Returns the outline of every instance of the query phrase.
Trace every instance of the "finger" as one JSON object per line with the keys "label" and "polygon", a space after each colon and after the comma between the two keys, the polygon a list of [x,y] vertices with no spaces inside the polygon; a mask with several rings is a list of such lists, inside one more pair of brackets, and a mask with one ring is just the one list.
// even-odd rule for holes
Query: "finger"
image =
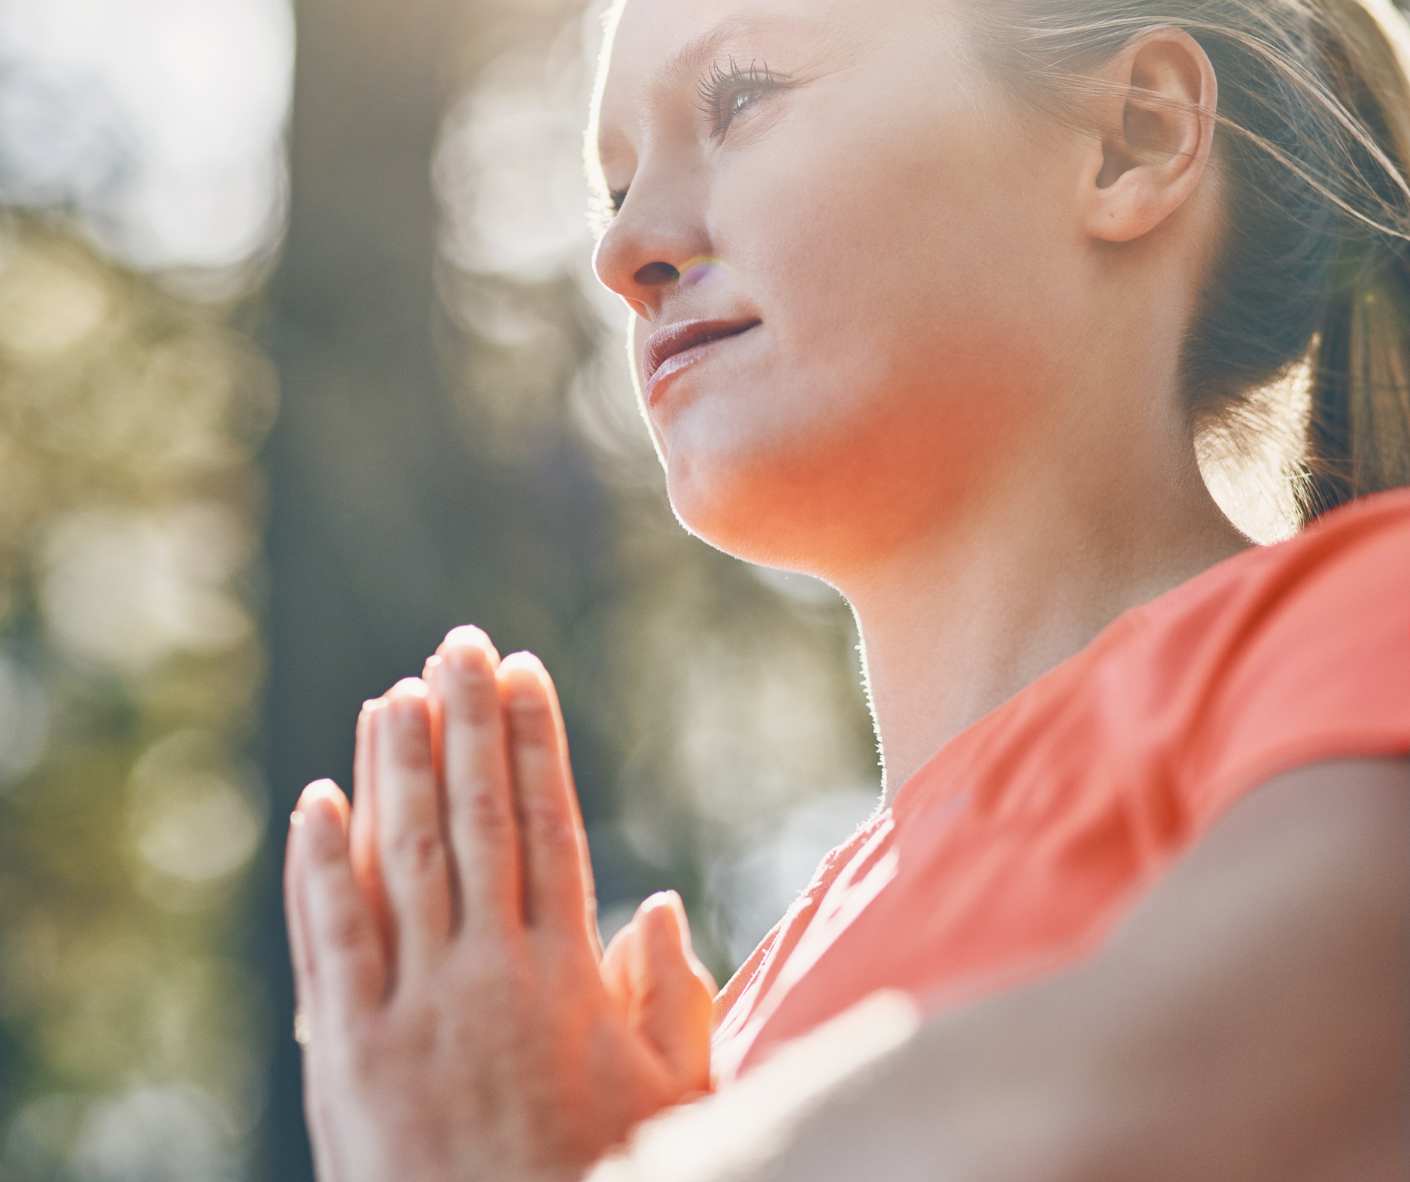
{"label": "finger", "polygon": [[316,1178],[337,1182],[343,1175],[339,1172],[334,1155],[334,1143],[329,1131],[330,1121],[325,1113],[323,1095],[325,1071],[320,1056],[309,1053],[313,1048],[307,1048],[302,1061],[304,1114],[310,1142]]}
{"label": "finger", "polygon": [[356,886],[348,854],[347,803],[340,790],[328,779],[307,786],[298,805],[303,822],[294,828],[298,845],[295,880],[303,909],[304,932],[313,966],[314,993],[309,1001],[309,1021],[326,1037],[341,1038],[348,1023],[362,1017],[381,1002],[386,982],[386,968],[371,909]]}
{"label": "finger", "polygon": [[440,701],[443,727],[447,830],[462,896],[461,923],[474,935],[520,930],[524,921],[522,899],[522,862],[507,748],[508,737],[496,677],[499,657],[486,634],[468,625],[449,632],[440,650],[442,659],[432,672],[435,697]]}
{"label": "finger", "polygon": [[439,815],[443,843],[447,846],[447,874],[451,904],[449,930],[453,934],[458,927],[461,902],[461,892],[456,861],[453,855],[447,819],[447,805],[444,772],[444,729],[442,701],[439,695],[433,691],[430,680],[441,661],[439,655],[431,655],[423,668],[422,680],[426,687],[426,705],[429,722],[429,734],[433,774],[437,787]]}
{"label": "finger", "polygon": [[[429,692],[427,696],[427,705],[430,716],[430,729],[433,764],[436,776],[442,783],[444,774],[443,731],[443,711],[440,696],[434,692]],[[442,659],[438,653],[427,658],[420,679],[431,689]]]}
{"label": "finger", "polygon": [[314,966],[311,947],[308,940],[298,860],[300,830],[304,820],[303,814],[297,808],[291,815],[286,845],[283,878],[286,927],[289,937],[293,974],[295,1013],[306,1017],[314,989]]}
{"label": "finger", "polygon": [[[290,939],[292,961],[294,968],[294,1032],[296,1037],[307,1031],[316,990],[312,947],[309,939],[306,901],[300,853],[302,848],[301,831],[305,818],[298,808],[291,813],[284,868],[284,892],[286,923]],[[326,1124],[319,1102],[319,1063],[315,1047],[301,1037],[304,1108],[305,1117],[315,1161],[326,1173],[329,1169],[330,1149]]]}
{"label": "finger", "polygon": [[434,772],[426,685],[417,678],[400,681],[387,695],[387,706],[372,716],[378,849],[396,936],[396,973],[399,978],[423,972],[440,957],[450,937],[453,916],[448,853],[442,828],[440,790]]}
{"label": "finger", "polygon": [[350,852],[355,877],[374,911],[385,954],[391,956],[394,934],[377,845],[377,805],[375,788],[372,715],[387,705],[384,697],[364,701],[356,723]]}
{"label": "finger", "polygon": [[688,918],[682,899],[677,891],[671,890],[666,892],[669,904],[674,914],[675,926],[684,958],[693,975],[697,978],[702,988],[711,998],[713,1009],[713,999],[719,991],[719,987],[712,974],[698,958],[694,951]]}
{"label": "finger", "polygon": [[693,969],[680,918],[684,911],[672,904],[668,893],[659,893],[644,902],[637,915],[641,934],[634,949],[637,1002],[639,1007],[638,1030],[665,1063],[672,1077],[685,1087],[702,1091],[710,1088],[710,1042],[713,992]]}
{"label": "finger", "polygon": [[632,974],[639,962],[635,947],[638,936],[638,929],[633,918],[617,931],[607,945],[600,964],[604,985],[623,1013],[634,1020],[635,1000],[635,990]]}
{"label": "finger", "polygon": [[599,956],[592,874],[587,852],[587,843],[576,799],[556,693],[542,663],[530,652],[516,652],[505,658],[497,671],[509,733],[509,747],[515,805],[523,851],[525,924],[557,938],[581,939]]}

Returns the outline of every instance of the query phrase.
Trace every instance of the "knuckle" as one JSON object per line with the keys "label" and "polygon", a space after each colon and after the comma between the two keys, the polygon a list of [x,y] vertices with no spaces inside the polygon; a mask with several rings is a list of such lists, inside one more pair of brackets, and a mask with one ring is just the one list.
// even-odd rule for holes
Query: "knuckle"
{"label": "knuckle", "polygon": [[[398,693],[393,691],[386,700],[386,705],[376,714],[376,724],[389,740],[390,754],[397,763],[413,766],[422,766],[430,763],[430,719],[427,701],[423,695],[409,692]],[[412,679],[404,679],[400,686]]]}
{"label": "knuckle", "polygon": [[487,654],[477,646],[468,647],[457,645],[447,652],[443,670],[447,674],[452,697],[468,706],[490,705],[497,709],[499,697],[494,672],[489,663]]}
{"label": "knuckle", "polygon": [[340,1038],[331,1041],[328,1051],[339,1058],[335,1075],[361,1082],[373,1079],[388,1061],[386,1050],[387,1037],[381,1016],[350,1019]]}
{"label": "knuckle", "polygon": [[401,1015],[398,1025],[398,1043],[413,1061],[426,1061],[435,1051],[441,1031],[442,1016],[434,1005],[423,1004]]}
{"label": "knuckle", "polygon": [[424,721],[417,721],[399,727],[396,734],[394,746],[394,754],[397,761],[403,767],[413,769],[426,769],[432,767],[432,750],[428,731]]}
{"label": "knuckle", "polygon": [[464,808],[470,822],[476,829],[493,833],[503,833],[511,831],[514,827],[512,810],[504,794],[489,788],[478,787],[465,794]]}
{"label": "knuckle", "polygon": [[549,747],[554,743],[556,736],[554,720],[546,704],[539,699],[511,699],[506,708],[512,737],[516,744]]}
{"label": "knuckle", "polygon": [[473,990],[477,997],[506,1000],[523,993],[530,986],[533,967],[520,942],[512,939],[481,939],[462,945],[451,961],[449,971]]}
{"label": "knuckle", "polygon": [[570,852],[576,849],[577,843],[576,827],[565,809],[551,801],[531,799],[523,803],[524,824],[530,838],[536,843],[554,850]]}
{"label": "knuckle", "polygon": [[344,905],[335,908],[328,917],[325,933],[325,942],[331,950],[344,955],[363,953],[372,943],[372,930],[366,916],[354,907]]}
{"label": "knuckle", "polygon": [[462,675],[455,680],[453,690],[450,696],[450,704],[458,717],[475,726],[488,726],[498,720],[500,709],[500,699],[493,680],[486,676],[471,673]]}
{"label": "knuckle", "polygon": [[560,989],[574,990],[580,982],[600,974],[600,967],[593,952],[584,940],[553,927],[535,929],[533,938],[540,979],[554,983]]}
{"label": "knuckle", "polygon": [[446,856],[443,843],[438,832],[429,827],[419,826],[401,829],[393,835],[390,845],[389,856],[398,872],[416,879],[426,879],[439,873],[444,869]]}

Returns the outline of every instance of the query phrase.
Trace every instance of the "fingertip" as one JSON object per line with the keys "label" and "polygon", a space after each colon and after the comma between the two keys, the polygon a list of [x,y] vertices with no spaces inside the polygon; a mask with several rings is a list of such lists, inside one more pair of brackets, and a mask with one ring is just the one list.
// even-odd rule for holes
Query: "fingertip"
{"label": "fingertip", "polygon": [[664,901],[664,892],[657,891],[649,895],[639,904],[634,917],[634,921],[639,920],[645,921],[651,913],[659,909]]}
{"label": "fingertip", "polygon": [[690,934],[688,917],[680,894],[673,889],[656,893],[643,903],[643,910],[653,915],[660,913],[652,929],[659,942],[652,945],[656,953],[674,953],[712,998],[719,991],[713,976],[694,951]]}
{"label": "fingertip", "polygon": [[482,629],[474,625],[467,624],[456,627],[448,631],[437,653],[444,652],[450,649],[469,646],[481,649],[489,658],[491,665],[498,665],[501,660],[499,652],[487,633]]}
{"label": "fingertip", "polygon": [[387,697],[395,697],[406,696],[424,698],[429,695],[429,685],[420,677],[409,677],[400,678],[388,691]]}
{"label": "fingertip", "polygon": [[512,695],[517,691],[532,695],[547,682],[546,670],[540,659],[527,650],[518,650],[504,657],[497,666],[496,675],[500,685]]}
{"label": "fingertip", "polygon": [[661,891],[649,896],[641,905],[639,915],[647,936],[656,952],[668,951],[673,946],[678,950],[681,946],[681,931],[678,924],[678,916],[671,902],[670,892]]}
{"label": "fingertip", "polygon": [[345,797],[336,782],[328,778],[322,778],[308,783],[301,794],[298,809],[307,815],[314,809],[331,810],[337,816],[341,816],[342,810],[346,805]]}
{"label": "fingertip", "polygon": [[676,890],[672,889],[667,892],[670,909],[674,915],[681,938],[684,943],[689,940],[690,930],[688,916],[682,898]]}
{"label": "fingertip", "polygon": [[315,852],[326,855],[338,851],[344,842],[348,809],[346,797],[332,780],[322,779],[309,784],[300,796],[296,812],[302,816],[302,823],[294,827],[306,833]]}

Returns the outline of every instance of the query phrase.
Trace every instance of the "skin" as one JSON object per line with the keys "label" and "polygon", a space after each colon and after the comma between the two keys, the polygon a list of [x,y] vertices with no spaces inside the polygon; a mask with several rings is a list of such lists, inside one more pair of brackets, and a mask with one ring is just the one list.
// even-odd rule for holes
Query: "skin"
{"label": "skin", "polygon": [[[748,561],[809,573],[837,587],[855,611],[889,798],[947,740],[1089,641],[1116,616],[1252,545],[1223,515],[1200,479],[1175,380],[1177,348],[1222,221],[1212,124],[1197,113],[1142,103],[1131,87],[1212,109],[1218,82],[1200,46],[1175,29],[1144,36],[1098,71],[1126,92],[1090,101],[1096,136],[1063,129],[1024,109],[973,61],[955,5],[939,1],[631,0],[618,14],[592,123],[605,185],[628,195],[593,256],[598,276],[631,310],[631,363],[639,395],[648,334],[692,317],[758,318],[757,328],[712,350],[642,409],[678,519],[705,542]],[[1366,803],[1350,831],[1336,826],[1350,771],[1324,768],[1299,795],[1273,794],[1297,821],[1225,827],[1190,871],[1153,890],[1146,921],[1088,969],[925,1025],[895,1022],[872,1048],[835,1040],[817,1062],[868,1064],[834,1080],[764,1075],[730,1108],[707,1092],[711,983],[694,960],[678,904],[650,905],[603,954],[595,931],[590,870],[553,683],[528,653],[500,659],[478,628],[453,632],[424,671],[368,705],[358,727],[354,813],[336,784],[310,785],[294,817],[285,881],[300,1001],[310,1026],[305,1096],[322,1179],[573,1179],[650,1117],[700,1112],[706,1133],[692,1149],[623,1157],[611,1178],[676,1176],[688,1152],[702,1179],[818,1178],[859,1149],[888,1176],[1020,1179],[1302,1176],[1281,1152],[1287,1119],[1333,1119],[1314,1083],[1361,1069],[1384,1096],[1404,1053],[1365,1058],[1400,981],[1375,972],[1401,909],[1354,926],[1333,908],[1312,940],[1305,917],[1342,869],[1322,851],[1273,846],[1267,832],[1327,834],[1364,853],[1366,898],[1388,899],[1395,851],[1371,837],[1401,831],[1408,764],[1358,765]],[[1334,1024],[1314,1043],[1307,1013],[1239,980],[1232,954],[1273,930],[1305,957],[1282,964],[1282,981],[1340,966],[1339,1004],[1372,1025]],[[712,137],[695,105],[700,74],[730,56],[787,74],[797,85],[739,95],[725,137]],[[787,21],[736,31],[667,86],[656,73],[683,46],[732,14]],[[1203,1020],[1249,1039],[1216,1062],[1170,1054]],[[1171,1104],[1224,1063],[1254,1065],[1205,1103]],[[1386,1111],[1373,1109],[1376,1140],[1349,1146],[1346,1160],[1392,1161]],[[1297,1034],[1309,1071],[1286,1072],[1256,1052]],[[759,1136],[751,1164],[710,1158],[726,1145],[746,1151],[745,1115]],[[1181,933],[1187,960],[1210,971],[1180,976],[1161,955]],[[937,1146],[934,1114],[952,1114]],[[878,1121],[891,1159],[876,1158]]]}
{"label": "skin", "polygon": [[[1202,483],[1174,381],[1177,349],[1220,211],[1208,166],[1213,128],[1195,117],[1093,104],[1096,122],[1118,129],[1103,142],[1030,115],[971,58],[956,5],[927,0],[752,0],[627,2],[609,52],[595,128],[605,187],[629,194],[595,250],[597,276],[631,308],[631,360],[639,387],[649,333],[687,318],[759,316],[763,324],[678,377],[655,407],[642,404],[678,520],[709,544],[746,560],[814,575],[840,590],[855,613],[888,797],[944,742],[1088,641],[1117,615],[1253,544],[1227,520]],[[798,87],[748,97],[721,141],[705,133],[691,85],[660,92],[650,80],[680,45],[736,12],[784,22],[727,40],[717,53],[799,78]],[[1108,76],[1214,106],[1218,87],[1207,57],[1174,30],[1108,68]],[[723,261],[703,274],[670,278],[677,265],[704,254]]]}
{"label": "skin", "polygon": [[309,785],[293,815],[286,859],[286,901],[299,1010],[307,1023],[305,1109],[322,1182],[373,1182],[391,1177],[555,1179],[575,1177],[647,1116],[710,1091],[708,1048],[714,982],[690,952],[684,911],[675,895],[652,896],[603,954],[591,915],[591,874],[556,694],[545,670],[532,654],[518,652],[501,662],[483,631],[464,626],[448,636],[422,678],[407,678],[364,707],[357,729],[355,792],[369,849],[354,855],[346,797],[330,780]]}
{"label": "skin", "polygon": [[891,1182],[1192,1182],[1402,1182],[1410,1166],[1410,904],[1410,760],[1403,756],[1310,763],[1273,777],[1248,793],[1145,895],[1095,957],[1020,986],[990,992],[922,1019],[910,995],[883,990],[784,1047],[740,1080],[697,1104],[669,1110],[640,1127],[628,1152],[610,1155],[586,1182],[815,1182],[819,1179],[883,1178]]}

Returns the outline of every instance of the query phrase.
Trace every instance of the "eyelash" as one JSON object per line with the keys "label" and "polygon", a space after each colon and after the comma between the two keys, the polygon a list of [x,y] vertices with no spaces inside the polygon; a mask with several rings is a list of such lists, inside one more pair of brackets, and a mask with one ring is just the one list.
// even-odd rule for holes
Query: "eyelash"
{"label": "eyelash", "polygon": [[[734,118],[745,109],[728,106],[740,95],[755,92],[763,94],[783,88],[788,80],[769,69],[766,63],[757,65],[752,60],[747,69],[740,69],[734,58],[730,56],[727,69],[717,61],[712,63],[709,73],[696,84],[700,101],[696,106],[710,121],[712,137],[722,140]],[[596,201],[592,216],[599,229],[619,211],[626,197],[626,190],[610,192]]]}
{"label": "eyelash", "polygon": [[741,70],[733,57],[729,57],[728,69],[722,68],[718,61],[712,63],[709,73],[697,83],[697,91],[701,99],[698,107],[711,121],[711,134],[718,138],[723,138],[733,117],[740,113],[739,109],[732,108],[720,100],[727,97],[730,103],[740,95],[753,91],[768,92],[780,88],[785,80],[774,74],[766,64],[757,65],[752,60],[747,70]]}

